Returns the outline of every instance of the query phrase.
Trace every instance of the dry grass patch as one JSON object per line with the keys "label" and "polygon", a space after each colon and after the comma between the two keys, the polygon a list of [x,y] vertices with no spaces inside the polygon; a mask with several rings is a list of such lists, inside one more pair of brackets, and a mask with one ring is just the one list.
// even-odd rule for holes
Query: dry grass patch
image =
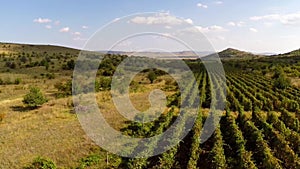
{"label": "dry grass patch", "polygon": [[95,146],[90,139],[87,138],[78,121],[76,115],[68,113],[72,110],[69,106],[70,98],[60,99],[53,101],[51,101],[40,108],[40,109],[23,112],[13,110],[9,107],[18,106],[22,107],[23,105],[21,101],[9,102],[2,106],[7,110],[7,116],[0,125],[0,166],[3,168],[20,168],[31,162],[35,157],[40,156],[47,157],[54,160],[59,167],[67,167],[76,166],[79,159],[91,153],[91,151]]}

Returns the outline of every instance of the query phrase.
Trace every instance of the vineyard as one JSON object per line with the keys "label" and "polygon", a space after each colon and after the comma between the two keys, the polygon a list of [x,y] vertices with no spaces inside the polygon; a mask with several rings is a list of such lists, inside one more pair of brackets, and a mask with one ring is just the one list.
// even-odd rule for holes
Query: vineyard
{"label": "vineyard", "polygon": [[[192,82],[186,87],[190,90],[198,86],[199,92],[200,100],[195,99],[200,103],[194,103],[195,96],[187,92],[187,94],[183,93],[183,99],[192,105],[201,105],[198,116],[192,129],[186,137],[175,146],[162,154],[148,158],[122,158],[122,164],[118,167],[125,168],[198,168],[202,169],[213,168],[220,168],[252,169],[256,168],[269,169],[278,169],[282,168],[291,169],[300,169],[300,136],[299,132],[300,128],[299,117],[300,89],[292,87],[284,89],[275,89],[272,80],[260,75],[232,72],[226,73],[226,91],[218,90],[212,90],[219,89],[222,84],[220,80],[221,76],[216,73],[209,74],[205,72],[196,75],[197,82]],[[188,110],[182,114],[176,113],[178,101],[171,100],[169,112],[155,121],[141,125],[138,123],[132,123],[125,129],[125,134],[137,137],[149,137],[159,134],[163,132],[172,125],[176,118],[183,118],[186,123],[190,123]],[[201,135],[204,131],[202,129],[206,119],[209,118],[209,108],[214,102],[214,96],[218,95],[219,99],[227,103],[221,118],[220,123],[216,124],[216,129],[211,137],[201,145]],[[173,135],[168,139],[158,139],[156,143],[144,147],[144,151],[155,151],[159,142],[171,142],[181,134],[185,124],[179,124],[180,127],[174,129]],[[141,150],[140,146],[135,149]]]}
{"label": "vineyard", "polygon": [[[1,136],[1,153],[0,168],[35,168],[39,165],[61,168],[120,168],[141,169],[145,168],[160,169],[182,168],[195,169],[255,169],[300,169],[300,75],[299,56],[284,55],[245,60],[222,60],[223,68],[211,65],[208,70],[204,63],[212,63],[216,60],[184,60],[190,70],[181,66],[177,60],[166,60],[147,59],[139,57],[130,57],[131,61],[126,63],[127,69],[120,71],[115,70],[123,61],[129,58],[124,55],[104,55],[94,83],[87,80],[80,80],[76,83],[72,83],[73,73],[76,58],[76,50],[67,50],[59,48],[57,52],[51,53],[43,52],[39,53],[31,46],[19,46],[26,52],[0,56],[1,71],[0,84],[0,100],[3,110],[0,114]],[[76,110],[87,110],[72,100],[72,88],[73,84],[83,95],[95,89],[97,102],[105,118],[113,128],[124,135],[136,138],[155,138],[148,142],[139,142],[129,143],[125,150],[116,148],[119,152],[126,151],[127,156],[140,158],[128,158],[117,155],[96,144],[86,134],[79,122]],[[117,72],[127,75],[124,71],[137,71],[146,64],[159,65],[166,69],[152,69],[146,68],[134,77],[128,87],[122,82],[115,92],[122,92],[124,87],[128,88],[131,102],[142,112],[147,110],[151,105],[149,99],[149,93],[155,89],[163,91],[166,97],[166,105],[163,113],[152,121],[145,118],[152,118],[152,114],[137,114],[135,122],[121,116],[115,106],[110,92],[113,75]],[[37,86],[48,101],[43,104],[38,102],[38,107],[28,108],[22,101],[23,97],[30,93],[30,86]],[[83,69],[81,73],[96,67],[93,56],[87,55],[86,60],[77,60],[76,63]],[[184,91],[180,89],[180,85],[170,72],[182,77]],[[233,50],[227,50],[223,56],[227,55]],[[188,71],[192,72],[189,76],[185,76]],[[43,51],[49,50],[47,45]],[[118,145],[112,141],[110,145]],[[35,98],[42,98],[40,94]],[[164,133],[168,133],[165,138]]]}

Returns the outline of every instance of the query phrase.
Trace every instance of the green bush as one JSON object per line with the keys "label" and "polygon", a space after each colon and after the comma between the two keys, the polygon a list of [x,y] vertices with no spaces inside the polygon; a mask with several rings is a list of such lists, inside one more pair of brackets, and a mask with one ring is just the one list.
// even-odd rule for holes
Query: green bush
{"label": "green bush", "polygon": [[107,77],[101,76],[98,81],[97,79],[95,82],[95,91],[97,92],[101,91],[110,90],[111,87],[111,83],[112,81],[111,77]]}
{"label": "green bush", "polygon": [[39,157],[35,158],[37,159],[34,159],[33,163],[30,165],[24,168],[25,169],[55,169],[57,168],[54,162],[50,160]]}
{"label": "green bush", "polygon": [[154,71],[150,71],[148,74],[148,76],[147,76],[151,83],[155,82],[153,81],[157,79],[157,76],[155,72]]}
{"label": "green bush", "polygon": [[68,81],[63,83],[63,82],[56,83],[54,86],[58,91],[56,94],[56,97],[60,98],[65,97],[72,95],[72,82],[73,81],[69,80]]}
{"label": "green bush", "polygon": [[279,76],[274,82],[274,87],[278,88],[279,89],[285,89],[291,85],[291,83],[289,79],[287,78],[282,74],[283,75],[279,75]]}
{"label": "green bush", "polygon": [[55,79],[55,74],[53,73],[47,73],[45,76],[49,79]]}
{"label": "green bush", "polygon": [[274,83],[274,87],[280,89],[285,89],[291,85],[291,82],[290,81],[286,76],[282,68],[277,68],[275,71],[275,72],[272,78],[275,80]]}
{"label": "green bush", "polygon": [[30,92],[24,96],[23,101],[23,103],[27,105],[28,107],[35,108],[40,106],[46,102],[48,101],[44,96],[40,90],[39,88],[35,87],[31,87],[30,90]]}
{"label": "green bush", "polygon": [[89,166],[95,165],[99,163],[101,158],[100,157],[100,156],[96,154],[91,154],[93,155],[90,155],[87,157],[80,160],[80,166],[76,168],[79,169],[83,169]]}
{"label": "green bush", "polygon": [[22,80],[20,78],[16,78],[14,82],[14,84],[18,85],[19,84],[20,84]]}

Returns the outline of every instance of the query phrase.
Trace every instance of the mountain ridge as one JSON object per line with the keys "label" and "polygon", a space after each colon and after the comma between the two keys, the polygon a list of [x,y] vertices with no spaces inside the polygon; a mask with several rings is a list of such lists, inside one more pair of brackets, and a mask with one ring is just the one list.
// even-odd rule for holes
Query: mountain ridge
{"label": "mountain ridge", "polygon": [[[226,49],[219,52],[206,51],[200,52],[186,51],[164,52],[155,52],[147,51],[143,52],[115,51],[106,51],[104,50],[96,52],[102,53],[115,54],[133,56],[137,56],[157,58],[173,58],[192,59],[196,59],[200,56],[201,57],[207,57],[214,54],[218,53],[219,57],[224,60],[233,59],[251,59],[260,58],[266,56],[274,57],[293,56],[300,56],[300,49],[294,50],[293,51],[281,54],[266,55],[262,54],[255,54],[250,52],[244,51],[230,47]],[[81,50],[69,47],[61,46],[57,45],[41,44],[24,44],[20,43],[0,42],[0,54],[7,53],[35,52],[40,53],[46,52],[50,54],[53,53],[58,53],[62,52],[69,53],[74,55],[78,55]]]}

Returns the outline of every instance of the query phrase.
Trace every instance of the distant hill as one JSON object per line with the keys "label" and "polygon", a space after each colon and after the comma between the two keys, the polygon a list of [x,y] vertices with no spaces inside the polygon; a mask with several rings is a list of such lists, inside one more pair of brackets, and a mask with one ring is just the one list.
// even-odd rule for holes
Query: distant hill
{"label": "distant hill", "polygon": [[0,43],[0,54],[3,53],[9,54],[10,53],[23,53],[21,52],[28,53],[34,52],[37,53],[42,53],[47,52],[48,54],[57,53],[68,53],[73,55],[77,55],[80,51],[76,49],[66,47],[51,45],[38,45],[26,44],[8,43]]}
{"label": "distant hill", "polygon": [[300,49],[299,49],[286,53],[278,55],[278,56],[285,57],[291,57],[300,56]]}
{"label": "distant hill", "polygon": [[[210,56],[214,56],[215,53],[210,51],[198,52],[196,52],[196,55],[193,51],[189,51],[171,52],[173,53],[165,52],[132,52],[114,51],[98,51],[102,53],[118,54],[132,56],[141,56],[145,57],[162,58],[177,58],[175,57],[186,59],[195,59],[199,57],[209,58]],[[229,48],[218,53],[219,57],[224,60],[231,59],[249,59],[258,58],[267,55],[259,54],[254,54],[249,52],[241,51],[236,49],[230,48]]]}
{"label": "distant hill", "polygon": [[[78,55],[80,51],[80,50],[77,49],[60,46],[52,45],[43,45],[29,44],[7,43],[1,43],[0,41],[0,54],[5,53],[5,54],[14,53],[14,54],[21,53],[31,53],[33,52],[38,53],[42,53],[47,52],[48,54],[59,53],[64,53],[62,54],[68,53],[74,55]],[[96,51],[100,53],[116,54],[120,55],[137,56],[145,57],[160,58],[178,58],[189,59],[205,56],[213,52],[206,51],[208,52],[197,52],[197,56],[194,52],[190,51],[168,52],[137,52],[117,51]]]}
{"label": "distant hill", "polygon": [[[80,50],[72,48],[60,46],[52,45],[41,45],[29,44],[7,43],[0,43],[0,54],[4,53],[7,54],[11,53],[15,54],[20,53],[33,53],[31,52],[40,53],[46,53],[50,54],[56,53],[69,54],[75,56],[79,54]],[[213,56],[213,52],[209,51],[197,52],[196,51],[197,55],[192,51],[165,52],[153,52],[149,51],[143,52],[138,52],[116,51],[96,51],[102,53],[117,54],[122,55],[147,57],[167,59],[181,58],[184,59],[195,59],[199,57],[209,58],[209,56]],[[291,57],[295,56],[300,57],[300,49],[296,50],[286,53],[277,55],[277,54],[270,55],[271,53],[260,54],[256,54],[231,48],[229,48],[217,53],[222,60],[239,59],[253,59],[265,57],[267,58],[272,57]]]}
{"label": "distant hill", "polygon": [[[239,60],[244,60],[260,58],[266,56],[264,55],[257,55],[249,52],[241,51],[236,49],[230,48],[229,48],[217,53],[220,59],[223,60],[230,60],[234,59]],[[216,57],[216,53],[215,53],[207,55],[202,59],[206,60],[205,59],[209,60],[217,58]]]}
{"label": "distant hill", "polygon": [[252,53],[238,50],[237,49],[229,48],[227,49],[222,51],[218,53],[220,58],[223,59],[251,59],[258,58],[263,56],[265,55],[256,55]]}
{"label": "distant hill", "polygon": [[186,59],[191,58],[191,59],[205,56],[214,52],[205,51],[203,52],[196,52],[196,53],[192,51],[188,51],[170,52],[153,52],[149,51],[143,52],[134,52],[116,51],[98,51],[102,53],[115,54],[123,55],[134,56],[148,57],[155,58],[170,58],[168,59],[175,58],[181,58]]}

